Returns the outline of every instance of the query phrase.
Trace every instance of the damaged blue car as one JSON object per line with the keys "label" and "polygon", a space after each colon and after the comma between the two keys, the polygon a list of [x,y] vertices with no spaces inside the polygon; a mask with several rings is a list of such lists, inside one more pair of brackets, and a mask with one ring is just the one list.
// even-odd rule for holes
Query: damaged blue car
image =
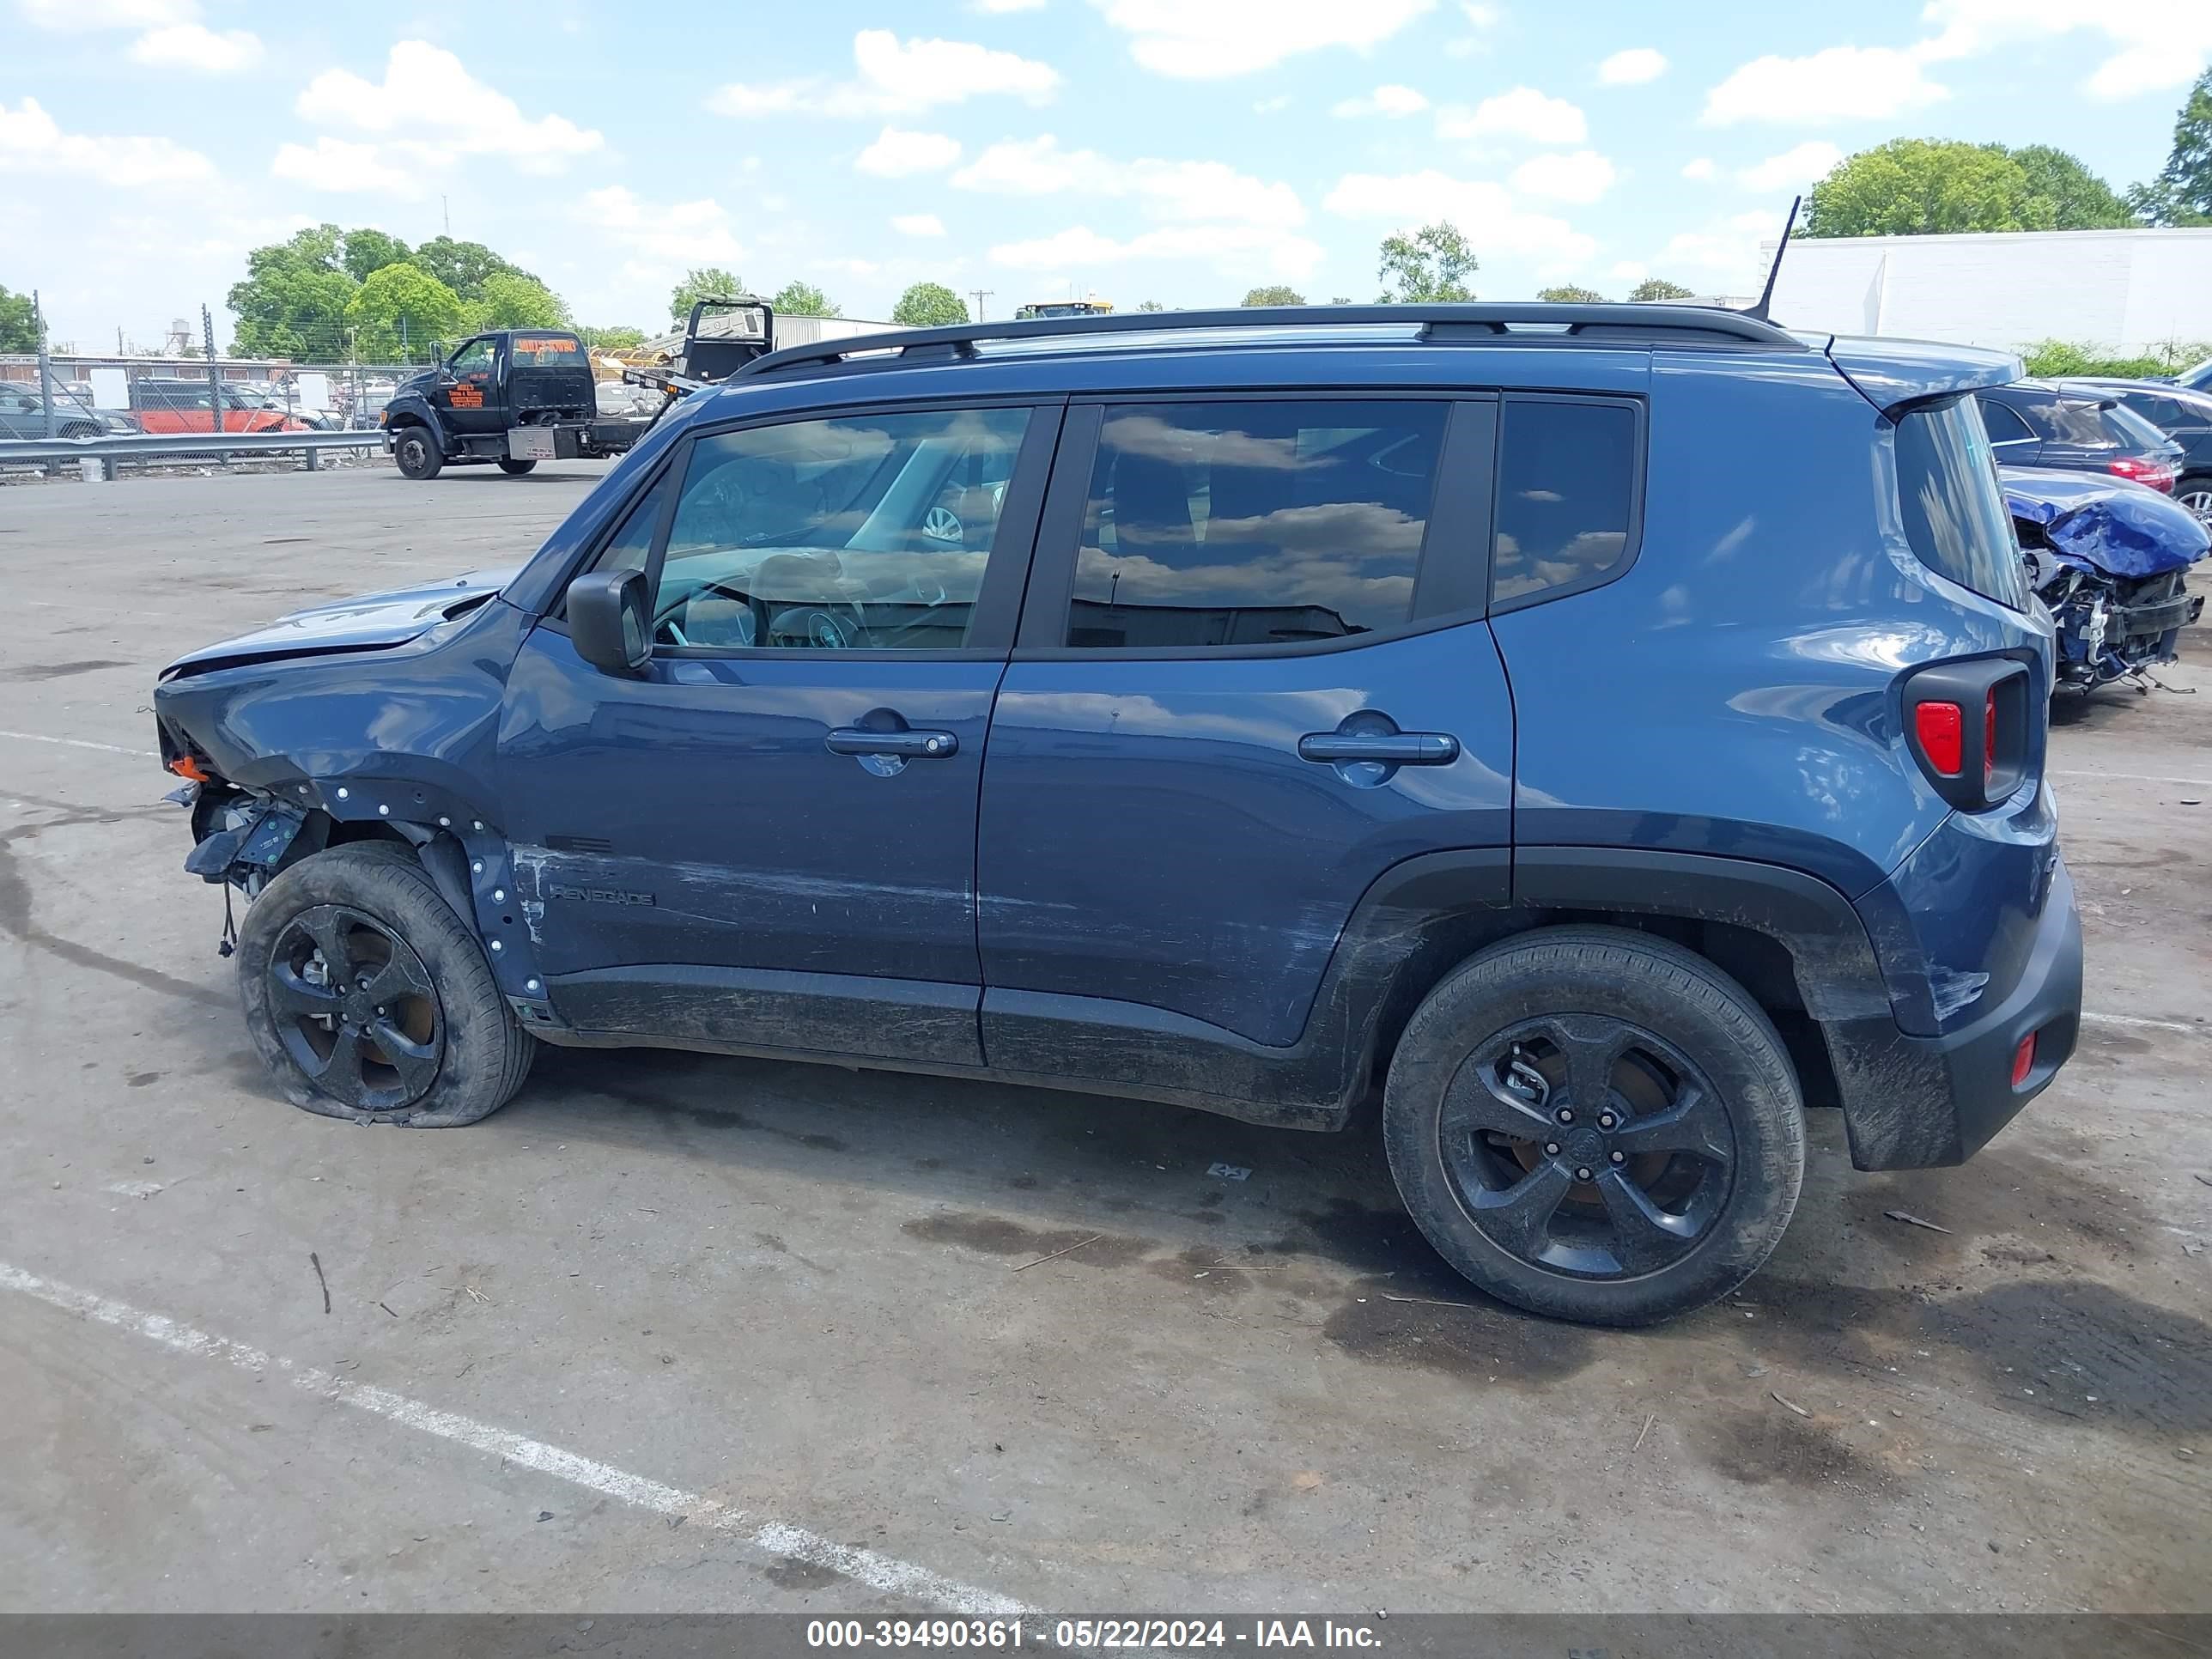
{"label": "damaged blue car", "polygon": [[521,568],[312,611],[178,660],[155,693],[162,759],[190,781],[194,872],[246,902],[234,956],[251,1039],[294,1102],[337,1119],[425,1127],[471,1123],[510,1099],[543,1046],[675,1048],[1048,1085],[1175,1103],[1288,1129],[1378,1131],[1409,1213],[1471,1282],[1523,1309],[1606,1325],[1657,1321],[1725,1295],[1768,1258],[1798,1203],[1810,1109],[1838,1111],[1851,1162],[1871,1171],[1961,1163],[2049,1084],[2076,1045],[2082,940],[2045,773],[2054,636],[2030,592],[1973,392],[2017,378],[2016,359],[1976,349],[1796,335],[1743,313],[1675,306],[1467,305],[1245,310],[1016,321],[859,337],[773,352],[678,404]]}
{"label": "damaged blue car", "polygon": [[2188,572],[2212,547],[2212,531],[2188,508],[2154,489],[2101,476],[2008,467],[1998,470],[2026,565],[2029,585],[2053,617],[2057,642],[2057,686],[2086,691],[2124,680],[2148,690],[2150,670],[2175,660],[2179,631],[2201,616],[2204,598],[2188,591]]}

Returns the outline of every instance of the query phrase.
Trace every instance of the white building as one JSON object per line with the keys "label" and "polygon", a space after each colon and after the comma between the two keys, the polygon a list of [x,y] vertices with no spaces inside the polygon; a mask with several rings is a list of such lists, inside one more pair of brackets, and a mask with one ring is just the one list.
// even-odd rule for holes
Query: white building
{"label": "white building", "polygon": [[2115,356],[2137,356],[2166,342],[2212,342],[2212,228],[1792,239],[1778,275],[1771,315],[1786,327],[1921,338],[2016,349],[2047,338],[2081,343]]}

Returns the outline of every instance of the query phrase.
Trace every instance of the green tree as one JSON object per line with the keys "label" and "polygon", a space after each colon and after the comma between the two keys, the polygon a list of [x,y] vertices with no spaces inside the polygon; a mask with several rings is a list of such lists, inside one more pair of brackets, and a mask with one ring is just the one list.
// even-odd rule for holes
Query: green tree
{"label": "green tree", "polygon": [[[969,320],[968,307],[960,296],[945,284],[923,280],[911,284],[904,291],[891,311],[891,321],[911,326],[922,327],[963,324]],[[782,308],[780,297],[776,302],[779,311]]]}
{"label": "green tree", "polygon": [[1628,298],[1632,302],[1648,302],[1688,299],[1693,297],[1694,290],[1662,277],[1646,277],[1631,290]]}
{"label": "green tree", "polygon": [[410,252],[404,241],[371,227],[345,232],[343,240],[342,261],[344,270],[356,283],[362,282],[377,269],[410,259]]}
{"label": "green tree", "polygon": [[1288,285],[1275,284],[1255,287],[1249,289],[1240,304],[1244,307],[1285,307],[1303,306],[1308,303],[1306,297]]}
{"label": "green tree", "polygon": [[40,346],[40,331],[33,301],[29,295],[16,295],[0,285],[0,352],[34,353]]}
{"label": "green tree", "polygon": [[582,343],[588,347],[598,347],[620,350],[639,345],[647,337],[643,330],[628,325],[581,326],[575,331]]}
{"label": "green tree", "polygon": [[1162,303],[1155,300],[1146,300],[1139,303],[1136,308],[1139,312],[1148,313],[1165,311],[1167,307]]}
{"label": "green tree", "polygon": [[465,301],[481,301],[486,280],[495,275],[512,275],[536,278],[480,243],[440,235],[417,246],[409,261],[419,270],[436,279]]}
{"label": "green tree", "polygon": [[234,353],[335,361],[346,356],[345,310],[359,286],[341,264],[342,235],[336,225],[325,224],[301,230],[285,241],[254,248],[246,256],[246,276],[229,289],[226,303],[238,319],[232,347]]}
{"label": "green tree", "polygon": [[375,270],[361,286],[345,309],[345,320],[355,330],[358,352],[362,360],[394,362],[422,360],[441,347],[449,347],[467,331],[466,304],[449,285],[411,263],[402,263]]}
{"label": "green tree", "polygon": [[2134,216],[2111,189],[2070,155],[2043,145],[2011,152],[2001,145],[1901,137],[1844,159],[1812,189],[1801,234],[1822,237],[2091,228],[2130,224]]}
{"label": "green tree", "polygon": [[2037,144],[2013,149],[2008,154],[2027,176],[2032,201],[2048,202],[2053,228],[2071,229],[2127,228],[2138,220],[2124,198],[2076,157],[2053,146]]}
{"label": "green tree", "polygon": [[1605,296],[1593,289],[1572,284],[1565,284],[1538,289],[1537,298],[1547,302],[1563,303],[1601,303]]}
{"label": "green tree", "polygon": [[2212,226],[2212,68],[2199,76],[2177,116],[2169,159],[2154,180],[2130,189],[2128,204],[2151,222],[2161,226]]}
{"label": "green tree", "polygon": [[518,273],[499,272],[486,278],[476,309],[478,314],[470,325],[474,330],[507,328],[538,329],[563,327],[569,322],[567,306],[538,279]]}
{"label": "green tree", "polygon": [[1461,231],[1449,222],[1437,222],[1409,234],[1402,232],[1386,237],[1380,246],[1378,275],[1387,286],[1377,303],[1444,302],[1470,301],[1477,297],[1464,280],[1478,269],[1478,261]]}
{"label": "green tree", "polygon": [[771,303],[777,314],[799,317],[830,317],[837,314],[836,304],[818,288],[795,277],[773,297]]}
{"label": "green tree", "polygon": [[671,317],[678,325],[686,322],[695,301],[703,298],[739,297],[748,293],[741,277],[722,267],[689,268],[682,282],[671,292]]}

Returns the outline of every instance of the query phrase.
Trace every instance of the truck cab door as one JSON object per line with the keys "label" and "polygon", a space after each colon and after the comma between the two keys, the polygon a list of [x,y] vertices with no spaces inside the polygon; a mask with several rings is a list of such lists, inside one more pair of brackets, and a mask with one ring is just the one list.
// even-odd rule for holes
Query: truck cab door
{"label": "truck cab door", "polygon": [[433,389],[432,400],[449,431],[458,435],[477,436],[500,432],[505,428],[504,399],[501,392],[503,367],[498,338],[486,335],[464,343],[446,363],[447,380]]}

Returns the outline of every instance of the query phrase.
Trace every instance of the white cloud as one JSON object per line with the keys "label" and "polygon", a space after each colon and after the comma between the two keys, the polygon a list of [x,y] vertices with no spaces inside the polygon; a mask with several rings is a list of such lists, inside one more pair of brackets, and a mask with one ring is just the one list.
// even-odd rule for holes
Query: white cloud
{"label": "white cloud", "polygon": [[1416,89],[1399,84],[1385,84],[1376,87],[1371,94],[1340,101],[1330,112],[1338,118],[1356,118],[1377,115],[1395,118],[1414,115],[1428,108],[1428,100]]}
{"label": "white cloud", "polygon": [[1485,100],[1471,111],[1457,106],[1439,109],[1437,125],[1438,137],[1451,140],[1490,137],[1516,137],[1542,144],[1569,144],[1583,143],[1588,134],[1583,112],[1574,104],[1522,86]]}
{"label": "white cloud", "polygon": [[27,96],[16,109],[0,102],[0,172],[85,177],[107,185],[136,186],[210,179],[216,174],[209,158],[165,137],[101,136],[65,133],[36,100]]}
{"label": "white cloud", "polygon": [[1736,173],[1737,181],[1747,190],[1768,191],[1806,186],[1822,178],[1844,157],[1838,146],[1826,141],[1808,141]]}
{"label": "white cloud", "polygon": [[1486,31],[1496,27],[1502,19],[1502,14],[1497,6],[1480,0],[1462,0],[1460,9],[1469,25],[1478,30]]}
{"label": "white cloud", "polygon": [[1060,85],[1059,73],[1045,64],[976,44],[933,39],[902,40],[890,29],[860,30],[854,38],[854,80],[835,83],[817,78],[757,85],[732,82],[716,90],[707,100],[709,110],[739,118],[802,112],[843,118],[911,113],[984,95],[1016,95],[1035,105],[1050,100]]}
{"label": "white cloud", "polygon": [[1649,275],[1648,267],[1638,262],[1629,260],[1617,262],[1608,268],[1607,274],[1613,280],[1633,285],[1640,282]]}
{"label": "white cloud", "polygon": [[1368,0],[1350,6],[1339,0],[1091,0],[1109,24],[1132,35],[1131,54],[1140,65],[1160,75],[1185,79],[1224,78],[1268,68],[1296,55],[1331,47],[1366,51],[1432,9],[1435,0]]}
{"label": "white cloud", "polygon": [[153,66],[182,68],[215,75],[237,73],[258,65],[264,53],[260,39],[249,31],[232,30],[219,33],[196,23],[185,23],[149,30],[133,43],[129,54],[135,62]]}
{"label": "white cloud", "polygon": [[1042,9],[1048,0],[969,0],[970,9],[977,12],[990,15],[1009,14]]}
{"label": "white cloud", "polygon": [[1615,181],[1615,168],[1607,158],[1590,149],[1537,155],[1520,165],[1510,176],[1511,187],[1525,195],[1584,204],[1595,202]]}
{"label": "white cloud", "polygon": [[1079,225],[1044,238],[994,246],[988,254],[993,264],[1030,272],[1086,269],[1133,261],[1167,259],[1203,262],[1231,276],[1304,278],[1317,269],[1324,255],[1320,245],[1306,238],[1253,225],[1200,225],[1158,228],[1120,240]]}
{"label": "white cloud", "polygon": [[281,145],[271,162],[270,172],[275,177],[327,191],[380,193],[412,198],[423,193],[420,172],[399,166],[377,144],[342,140],[327,136],[319,137],[312,148],[291,142]]}
{"label": "white cloud", "polygon": [[604,136],[551,113],[532,120],[524,116],[514,100],[470,74],[453,53],[423,41],[410,40],[392,46],[380,84],[344,70],[329,70],[311,81],[296,100],[295,112],[312,125],[393,137],[396,153],[432,163],[447,155],[495,155],[507,156],[526,172],[556,172],[570,158],[602,149]]}
{"label": "white cloud", "polygon": [[947,233],[940,219],[934,214],[896,215],[890,221],[891,227],[902,234],[914,237],[937,238],[945,236]]}
{"label": "white cloud", "polygon": [[951,177],[954,187],[994,194],[1039,196],[1079,189],[1087,198],[1132,198],[1155,218],[1195,222],[1224,221],[1285,230],[1304,223],[1306,210],[1290,185],[1246,175],[1219,161],[1171,161],[1147,158],[1124,162],[1087,149],[1067,150],[1049,134],[1029,140],[1004,142],[991,146]]}
{"label": "white cloud", "polygon": [[1254,112],[1259,114],[1268,114],[1277,112],[1288,106],[1291,100],[1287,94],[1278,94],[1255,101],[1253,107]]}
{"label": "white cloud", "polygon": [[1525,258],[1538,264],[1540,274],[1583,267],[1597,251],[1595,240],[1559,218],[1524,210],[1505,187],[1494,182],[1461,180],[1433,168],[1400,175],[1346,174],[1325,199],[1324,206],[1340,216],[1403,226],[1447,220],[1468,228],[1482,251]]}
{"label": "white cloud", "polygon": [[2094,9],[2072,0],[1929,0],[1923,20],[1940,31],[1917,49],[1926,62],[1976,56],[2015,41],[2089,30],[2103,34],[2117,51],[2102,60],[2083,84],[2094,97],[2117,99],[2188,84],[2212,55],[2212,8],[2200,0],[2136,0]]}
{"label": "white cloud", "polygon": [[674,270],[711,264],[734,267],[745,253],[732,230],[729,213],[714,198],[666,204],[647,202],[624,186],[614,185],[586,192],[582,200],[579,216],[590,223],[631,239],[640,257],[630,262],[633,270]]}
{"label": "white cloud", "polygon": [[1680,176],[1685,179],[1700,182],[1710,181],[1717,176],[1717,167],[1711,157],[1698,157],[1684,164],[1680,172]]}
{"label": "white cloud", "polygon": [[1740,67],[1710,91],[1700,119],[1706,125],[1722,125],[1744,121],[1809,124],[1848,119],[1891,119],[1948,99],[1949,89],[1926,78],[1920,56],[1913,51],[1881,47],[1835,46],[1799,58],[1765,55]]}
{"label": "white cloud", "polygon": [[1665,245],[1656,263],[1664,270],[1710,274],[1717,279],[1713,287],[1719,293],[1756,293],[1765,280],[1765,266],[1759,245],[1778,236],[1781,226],[1776,216],[1764,211],[1736,215],[1698,230],[1678,233]]}
{"label": "white cloud", "polygon": [[960,155],[962,147],[957,140],[941,134],[902,130],[887,125],[855,160],[856,169],[883,177],[896,178],[941,170],[951,166]]}
{"label": "white cloud", "polygon": [[1626,48],[1610,55],[1599,65],[1598,78],[1601,83],[1611,85],[1627,85],[1645,83],[1658,79],[1667,70],[1668,61],[1662,53],[1651,47]]}

